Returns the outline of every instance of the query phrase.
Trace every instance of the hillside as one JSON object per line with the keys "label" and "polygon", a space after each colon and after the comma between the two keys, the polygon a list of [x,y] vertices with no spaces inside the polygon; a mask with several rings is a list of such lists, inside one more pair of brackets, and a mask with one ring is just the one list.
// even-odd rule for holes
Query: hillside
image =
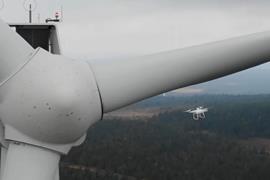
{"label": "hillside", "polygon": [[[97,123],[89,129],[86,141],[82,146],[73,149],[69,156],[64,157],[61,162],[61,178],[66,180],[107,179],[147,179],[151,180],[178,179],[202,180],[217,179],[221,180],[234,179],[240,180],[257,179],[270,179],[270,158],[269,153],[270,123],[269,119],[270,115],[270,95],[246,96],[208,96],[184,97],[170,98],[159,97],[134,105],[125,110],[129,111],[133,108],[142,112],[150,109],[159,107],[161,111],[150,117],[146,117],[139,119],[136,117],[131,122],[132,116],[128,118],[110,115],[110,118],[106,119]],[[202,104],[211,108],[206,120],[202,121],[193,121],[189,114],[183,113],[182,109]]]}

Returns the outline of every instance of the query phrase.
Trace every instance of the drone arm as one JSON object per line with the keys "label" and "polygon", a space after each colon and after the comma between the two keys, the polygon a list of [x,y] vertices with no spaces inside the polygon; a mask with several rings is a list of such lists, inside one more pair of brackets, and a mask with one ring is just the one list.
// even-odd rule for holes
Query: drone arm
{"label": "drone arm", "polygon": [[149,97],[156,95],[175,89],[207,81],[237,72],[266,62],[270,59],[270,32],[265,32],[231,39],[183,49],[130,59],[123,61],[113,61],[109,64],[99,63],[91,64],[94,71],[99,88],[103,105],[104,112],[108,112]]}

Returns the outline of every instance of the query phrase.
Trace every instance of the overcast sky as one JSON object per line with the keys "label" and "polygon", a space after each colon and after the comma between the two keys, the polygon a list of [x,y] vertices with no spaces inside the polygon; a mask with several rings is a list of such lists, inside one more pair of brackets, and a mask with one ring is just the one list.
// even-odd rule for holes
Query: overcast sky
{"label": "overcast sky", "polygon": [[[39,13],[42,21],[48,17],[52,17],[56,11],[60,10],[62,5],[64,10],[64,22],[59,25],[62,48],[65,55],[75,58],[94,59],[107,59],[121,57],[147,54],[179,48],[227,38],[251,33],[270,30],[270,1],[264,0],[157,0],[57,0],[36,0],[37,4],[37,8],[34,12],[34,21],[37,22]],[[28,16],[23,6],[25,0],[4,0],[4,7],[0,12],[0,17],[7,22],[26,22]],[[269,71],[269,68],[265,68],[268,64],[260,67],[259,70]],[[26,4],[33,1],[34,0],[26,0]]]}
{"label": "overcast sky", "polygon": [[[37,8],[34,12],[34,21],[38,22],[38,15],[39,13],[42,21],[47,17],[52,17],[56,11],[60,10],[62,5],[64,10],[64,21],[60,26],[62,47],[65,54],[70,56],[88,58],[105,58],[146,54],[173,49],[179,48],[192,45],[260,31],[270,30],[270,3],[265,0],[159,0],[68,0],[36,0],[37,4]],[[6,22],[23,22],[27,21],[28,14],[23,7],[24,0],[3,0],[5,4],[4,8],[0,11],[0,15]],[[33,1],[34,0],[26,0],[26,4]]]}

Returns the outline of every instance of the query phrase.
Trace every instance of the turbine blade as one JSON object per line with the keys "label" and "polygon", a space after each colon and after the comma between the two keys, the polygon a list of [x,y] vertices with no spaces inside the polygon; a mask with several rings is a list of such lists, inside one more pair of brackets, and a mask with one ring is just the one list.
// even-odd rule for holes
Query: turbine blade
{"label": "turbine blade", "polygon": [[103,103],[104,112],[109,112],[140,100],[166,92],[175,89],[207,81],[237,72],[266,62],[270,59],[270,32],[264,32],[216,42],[198,46],[151,55],[119,61],[113,61],[108,64],[98,62],[91,65],[95,73],[101,96]]}
{"label": "turbine blade", "polygon": [[21,37],[15,32],[5,23],[0,19],[0,72],[0,85],[10,76],[14,73],[22,66],[25,64],[33,52],[34,51],[32,47]]}
{"label": "turbine blade", "polygon": [[60,158],[60,154],[56,152],[49,150],[26,144],[20,143],[22,144],[11,142],[7,151],[5,165],[3,170],[3,174],[1,175],[3,180],[52,180],[58,177],[56,174],[58,173],[58,166]]}

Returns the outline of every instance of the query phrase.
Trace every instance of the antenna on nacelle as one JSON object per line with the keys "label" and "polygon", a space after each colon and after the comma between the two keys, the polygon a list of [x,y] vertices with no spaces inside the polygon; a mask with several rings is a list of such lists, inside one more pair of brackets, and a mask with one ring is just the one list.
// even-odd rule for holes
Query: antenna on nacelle
{"label": "antenna on nacelle", "polygon": [[36,10],[37,6],[37,4],[36,0],[24,0],[23,5],[24,9],[29,13],[29,23],[32,23],[32,12]]}
{"label": "antenna on nacelle", "polygon": [[37,15],[38,24],[39,23],[40,23],[41,16],[39,12]]}
{"label": "antenna on nacelle", "polygon": [[55,18],[54,19],[50,18],[47,18],[45,21],[46,23],[51,22],[63,22],[64,12],[63,11],[63,7],[62,4],[60,10],[56,11],[54,16]]}
{"label": "antenna on nacelle", "polygon": [[5,3],[4,0],[1,0],[0,3],[0,10],[1,10],[5,7]]}
{"label": "antenna on nacelle", "polygon": [[54,17],[55,18],[47,18],[45,21],[46,23],[51,22],[62,22],[62,14],[61,12],[61,17],[58,11],[56,11]]}

